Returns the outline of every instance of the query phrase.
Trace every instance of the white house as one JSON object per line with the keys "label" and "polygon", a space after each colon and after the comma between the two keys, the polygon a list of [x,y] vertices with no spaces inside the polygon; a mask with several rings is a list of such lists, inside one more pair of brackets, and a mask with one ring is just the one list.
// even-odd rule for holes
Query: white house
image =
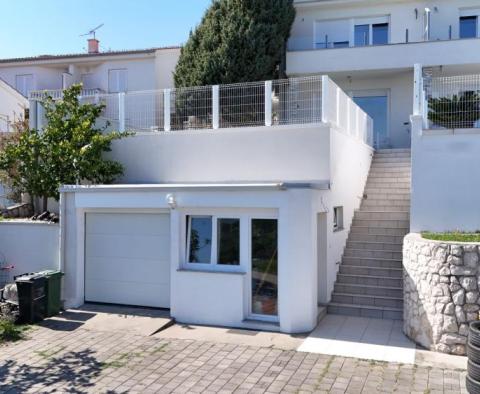
{"label": "white house", "polygon": [[[478,119],[474,119],[480,100],[473,92],[480,92],[480,76],[473,76],[480,62],[478,18],[480,3],[468,0],[427,2],[411,1],[324,0],[295,2],[297,14],[287,52],[287,80],[177,89],[97,92],[93,97],[106,105],[102,117],[121,130],[135,130],[137,135],[115,142],[111,156],[125,165],[125,174],[117,185],[65,186],[61,189],[60,267],[65,273],[65,305],[74,307],[88,301],[169,308],[172,316],[181,322],[302,332],[315,328],[320,306],[328,305],[328,312],[394,319],[403,318],[402,243],[411,226],[414,231],[480,227],[476,205],[477,183],[457,173],[471,171],[473,179],[478,179]],[[472,111],[443,110],[448,121],[435,121],[431,114],[432,100],[463,96],[469,98]]]}
{"label": "white house", "polygon": [[440,76],[477,73],[480,62],[479,18],[480,4],[477,0],[400,1],[396,0],[295,0],[297,15],[292,30],[287,53],[287,72],[289,76],[327,74],[363,108],[373,117],[376,144],[381,147],[406,148],[411,146],[411,133],[410,118],[413,106],[413,69],[415,62],[432,68],[432,72]]}

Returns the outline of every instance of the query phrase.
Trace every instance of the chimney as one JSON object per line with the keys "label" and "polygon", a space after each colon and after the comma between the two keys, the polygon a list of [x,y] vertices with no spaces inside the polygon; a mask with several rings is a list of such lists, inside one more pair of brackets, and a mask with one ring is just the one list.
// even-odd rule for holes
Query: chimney
{"label": "chimney", "polygon": [[95,38],[91,38],[89,39],[88,40],[88,53],[91,54],[95,54],[99,53],[99,40],[98,40]]}

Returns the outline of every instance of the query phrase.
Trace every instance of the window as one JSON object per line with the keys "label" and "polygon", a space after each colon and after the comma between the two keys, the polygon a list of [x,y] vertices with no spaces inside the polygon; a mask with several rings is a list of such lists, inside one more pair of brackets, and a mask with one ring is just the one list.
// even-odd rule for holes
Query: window
{"label": "window", "polygon": [[478,35],[478,17],[476,16],[465,16],[460,18],[460,38],[476,38]]}
{"label": "window", "polygon": [[23,96],[28,97],[30,91],[33,90],[33,74],[25,74],[23,75],[16,75],[16,90],[20,92]]}
{"label": "window", "polygon": [[369,44],[369,25],[357,25],[356,24],[354,33],[355,37],[355,46],[365,46]]}
{"label": "window", "polygon": [[334,215],[333,222],[333,227],[334,231],[338,231],[343,230],[343,207],[334,207],[333,211]]}
{"label": "window", "polygon": [[389,44],[389,28],[388,17],[378,17],[376,18],[368,18],[357,20],[357,22],[363,22],[354,25],[354,42],[355,46],[380,45]]}
{"label": "window", "polygon": [[81,76],[81,80],[83,87],[83,89],[93,89],[95,88],[94,84],[94,75],[89,73],[85,74],[82,74]]}
{"label": "window", "polygon": [[109,93],[113,93],[126,92],[127,90],[127,69],[110,69],[108,76],[108,87]]}
{"label": "window", "polygon": [[217,219],[217,264],[224,265],[240,265],[240,219],[221,219]]}
{"label": "window", "polygon": [[382,23],[380,24],[373,24],[372,27],[372,45],[381,45],[388,44],[388,33],[389,27],[388,23]]}
{"label": "window", "polygon": [[207,264],[227,266],[240,266],[240,219],[236,218],[222,218],[211,216],[187,216],[187,263],[192,264]]}

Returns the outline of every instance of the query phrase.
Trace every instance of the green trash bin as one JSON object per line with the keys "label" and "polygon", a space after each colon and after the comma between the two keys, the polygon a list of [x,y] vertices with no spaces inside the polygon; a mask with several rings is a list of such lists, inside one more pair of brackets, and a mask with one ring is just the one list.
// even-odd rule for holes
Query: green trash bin
{"label": "green trash bin", "polygon": [[45,285],[45,290],[46,296],[45,298],[46,316],[49,317],[56,315],[59,313],[62,307],[61,296],[61,280],[63,273],[59,271],[55,270],[46,270],[38,273],[46,278]]}
{"label": "green trash bin", "polygon": [[46,279],[44,276],[37,273],[33,273],[31,274],[25,274],[15,277],[15,281],[17,286],[19,306],[19,322],[24,323],[32,323],[43,320],[45,317],[45,312],[46,304],[45,300],[46,296],[45,292],[46,284],[45,286]]}

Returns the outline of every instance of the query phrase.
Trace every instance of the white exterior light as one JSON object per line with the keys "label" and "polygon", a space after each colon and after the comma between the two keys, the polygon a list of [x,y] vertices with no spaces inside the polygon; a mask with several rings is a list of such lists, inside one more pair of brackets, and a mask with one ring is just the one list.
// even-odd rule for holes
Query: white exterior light
{"label": "white exterior light", "polygon": [[174,194],[168,194],[165,199],[167,203],[171,209],[175,209],[177,206],[177,202]]}

